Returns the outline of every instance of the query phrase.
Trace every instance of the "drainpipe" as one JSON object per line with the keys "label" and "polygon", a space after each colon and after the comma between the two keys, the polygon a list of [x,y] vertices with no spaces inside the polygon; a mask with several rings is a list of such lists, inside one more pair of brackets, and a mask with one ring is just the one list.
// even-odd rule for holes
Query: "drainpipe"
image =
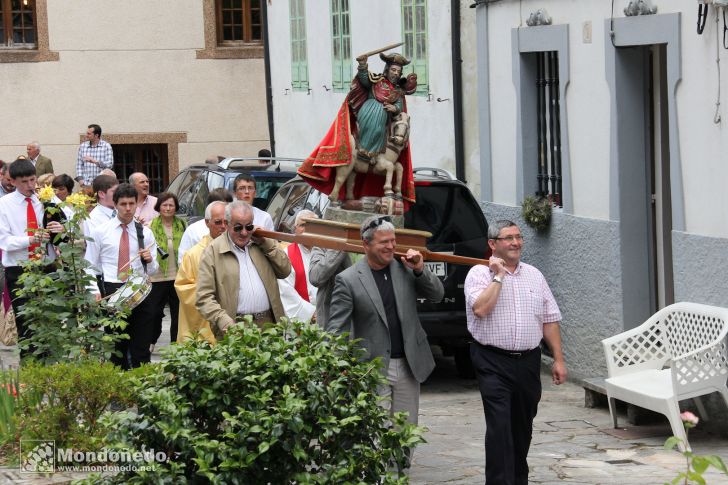
{"label": "drainpipe", "polygon": [[500,0],[477,0],[470,7],[476,9],[476,31],[478,59],[478,100],[479,122],[480,170],[481,189],[480,200],[489,202],[493,200],[492,175],[491,137],[490,128],[491,123],[490,112],[489,77],[488,10],[489,4]]}
{"label": "drainpipe", "polygon": [[460,0],[451,0],[451,55],[452,65],[454,134],[456,175],[457,179],[466,183],[465,174],[463,121],[463,110],[462,73],[461,38]]}
{"label": "drainpipe", "polygon": [[268,126],[270,145],[270,150],[273,157],[276,157],[274,122],[273,106],[272,83],[271,79],[270,56],[269,34],[267,18],[267,1],[261,1],[262,8],[264,59],[265,82],[266,96],[266,102],[268,122]]}

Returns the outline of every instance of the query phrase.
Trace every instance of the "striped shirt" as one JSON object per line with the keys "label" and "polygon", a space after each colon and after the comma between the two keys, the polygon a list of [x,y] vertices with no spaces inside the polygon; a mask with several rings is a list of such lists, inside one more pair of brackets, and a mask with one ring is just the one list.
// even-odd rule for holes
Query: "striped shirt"
{"label": "striped shirt", "polygon": [[542,273],[533,266],[520,262],[514,273],[507,272],[504,278],[498,299],[492,311],[481,319],[473,313],[473,305],[483,290],[492,283],[493,274],[487,266],[479,265],[472,268],[466,278],[464,288],[468,329],[475,340],[484,345],[488,345],[511,351],[524,351],[537,347],[543,337],[543,323],[560,322],[561,314],[550,289]]}
{"label": "striped shirt", "polygon": [[237,258],[239,265],[239,284],[237,314],[240,315],[258,313],[272,309],[270,304],[264,284],[258,273],[257,269],[251,259],[247,247],[242,249],[235,245],[226,232],[225,237],[228,237],[228,241],[233,253]]}
{"label": "striped shirt", "polygon": [[[76,175],[83,178],[82,185],[91,185],[95,177],[98,176],[103,169],[112,169],[113,165],[113,155],[112,146],[104,140],[99,140],[98,144],[93,147],[89,141],[83,142],[79,147],[78,151],[76,169]],[[84,156],[89,156],[100,163],[97,165],[83,160]]]}

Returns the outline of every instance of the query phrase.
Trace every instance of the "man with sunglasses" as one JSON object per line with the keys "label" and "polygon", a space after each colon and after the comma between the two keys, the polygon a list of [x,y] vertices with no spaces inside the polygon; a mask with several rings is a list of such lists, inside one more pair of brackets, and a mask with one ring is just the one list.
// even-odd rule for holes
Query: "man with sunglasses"
{"label": "man with sunglasses", "polygon": [[567,372],[561,347],[560,326],[561,314],[544,276],[534,267],[520,261],[523,239],[519,227],[511,221],[501,220],[490,226],[488,232],[488,243],[492,251],[489,266],[477,265],[470,270],[464,284],[468,328],[474,339],[471,349],[471,357],[478,381],[484,408],[486,423],[485,449],[486,455],[486,483],[527,485],[528,481],[528,468],[527,457],[530,445],[533,425],[541,395],[540,368],[541,362],[540,343],[543,338],[553,353],[552,379],[556,385],[566,381]]}
{"label": "man with sunglasses", "polygon": [[[201,241],[204,236],[210,234],[208,226],[204,218],[188,225],[182,237],[178,250],[178,266],[182,264],[185,253]],[[223,187],[220,187],[213,190],[208,194],[206,202],[207,206],[213,202],[218,201],[222,201],[226,203],[230,203],[234,200],[232,193]]]}
{"label": "man with sunglasses", "polygon": [[224,336],[228,329],[246,315],[252,315],[254,323],[258,325],[276,321],[285,315],[279,292],[277,279],[287,277],[291,270],[290,261],[274,240],[252,236],[254,229],[252,207],[245,202],[237,200],[227,206],[225,210],[225,218],[227,225],[227,232],[213,241],[203,252],[199,267],[196,306],[202,317],[209,321],[215,337],[219,340]]}
{"label": "man with sunglasses", "polygon": [[190,338],[195,338],[195,333],[212,344],[216,342],[209,323],[198,312],[196,306],[196,296],[198,269],[202,254],[212,241],[225,233],[227,227],[225,219],[225,208],[227,203],[223,201],[213,201],[206,206],[204,221],[209,233],[203,236],[201,241],[186,252],[178,269],[174,285],[180,301],[180,307],[178,327],[177,342],[181,343]]}
{"label": "man with sunglasses", "polygon": [[366,256],[336,276],[327,330],[333,333],[349,332],[351,339],[360,339],[368,354],[368,359],[381,358],[384,365],[383,371],[387,377],[387,384],[379,393],[386,398],[383,403],[392,414],[403,411],[408,412],[408,422],[417,424],[419,403],[420,385],[429,375],[435,366],[427,338],[419,320],[416,306],[418,298],[424,298],[435,304],[443,298],[444,290],[442,283],[424,264],[424,259],[418,251],[411,249],[401,258],[395,258],[395,229],[388,217],[374,216],[363,221],[360,231]]}

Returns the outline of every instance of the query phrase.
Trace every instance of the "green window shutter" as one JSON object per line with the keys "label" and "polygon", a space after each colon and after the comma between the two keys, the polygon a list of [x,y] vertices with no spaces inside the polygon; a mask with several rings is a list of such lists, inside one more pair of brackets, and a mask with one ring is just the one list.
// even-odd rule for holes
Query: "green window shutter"
{"label": "green window shutter", "polygon": [[406,57],[411,60],[411,63],[403,69],[403,76],[412,72],[416,73],[418,77],[418,86],[415,94],[420,95],[427,95],[429,88],[428,65],[428,43],[427,20],[427,4],[426,0],[401,0],[402,10],[402,37],[404,41],[403,52]]}
{"label": "green window shutter", "polygon": [[295,90],[307,90],[309,86],[308,83],[308,71],[306,47],[305,14],[305,5],[304,0],[289,0],[290,13],[291,39],[291,54],[292,88]]}
{"label": "green window shutter", "polygon": [[351,58],[350,35],[349,0],[331,0],[332,49],[332,81],[334,92],[345,92],[348,88],[349,83],[351,76]]}

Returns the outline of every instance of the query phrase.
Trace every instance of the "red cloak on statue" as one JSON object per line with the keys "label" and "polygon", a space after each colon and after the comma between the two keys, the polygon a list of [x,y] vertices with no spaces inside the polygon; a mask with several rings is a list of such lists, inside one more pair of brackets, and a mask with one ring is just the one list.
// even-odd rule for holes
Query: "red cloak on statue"
{"label": "red cloak on statue", "polygon": [[[351,134],[356,132],[356,121],[355,114],[366,99],[368,94],[355,79],[353,88],[342,104],[333,123],[325,136],[298,170],[298,174],[307,181],[309,185],[323,193],[330,194],[334,186],[337,167],[351,163],[352,155]],[[404,209],[405,213],[411,204],[415,204],[415,191],[409,141],[400,153],[398,160],[403,168],[401,192],[403,200]],[[370,172],[365,174],[356,173],[354,189],[354,198],[359,199],[365,196],[371,196],[382,197],[385,193],[383,188],[385,179],[383,175],[377,175]],[[345,199],[346,184],[342,184],[338,198]],[[406,104],[403,96],[403,111],[406,111]]]}

